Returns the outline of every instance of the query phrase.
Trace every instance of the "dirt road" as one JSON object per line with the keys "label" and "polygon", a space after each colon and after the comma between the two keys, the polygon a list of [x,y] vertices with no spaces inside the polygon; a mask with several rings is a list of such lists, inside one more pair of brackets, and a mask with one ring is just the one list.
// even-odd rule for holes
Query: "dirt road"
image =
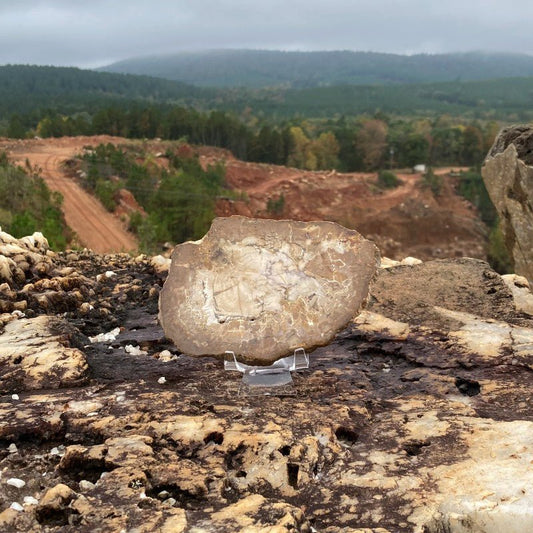
{"label": "dirt road", "polygon": [[6,147],[11,160],[24,164],[27,159],[31,165],[40,169],[40,174],[51,190],[57,191],[63,195],[63,210],[67,224],[76,233],[79,244],[99,253],[128,252],[138,249],[138,243],[134,235],[126,230],[122,222],[106,210],[96,198],[88,193],[72,179],[67,176],[63,170],[62,163],[76,154],[86,145],[90,144],[95,146],[101,142],[107,142],[113,138],[102,137],[80,138],[68,138],[24,141],[16,143],[12,142]]}

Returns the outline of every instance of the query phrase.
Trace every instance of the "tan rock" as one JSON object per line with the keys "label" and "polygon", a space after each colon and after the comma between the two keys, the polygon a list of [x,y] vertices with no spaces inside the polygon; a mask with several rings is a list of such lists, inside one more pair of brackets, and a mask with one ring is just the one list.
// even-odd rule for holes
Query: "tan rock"
{"label": "tan rock", "polygon": [[187,520],[185,510],[181,509],[176,509],[173,516],[167,518],[161,528],[161,533],[182,533],[186,530],[187,526]]}
{"label": "tan rock", "polygon": [[529,283],[525,277],[514,274],[502,275],[502,278],[512,293],[515,305],[517,311],[533,316],[533,294],[531,291]]}
{"label": "tan rock", "polygon": [[482,174],[488,192],[501,220],[506,245],[512,256],[516,273],[526,277],[529,281],[533,282],[533,161],[531,154],[533,147],[533,128],[529,126],[512,126],[501,131],[495,141],[483,165]]}
{"label": "tan rock", "polygon": [[79,384],[87,378],[88,370],[88,365],[84,354],[79,350],[70,346],[69,336],[74,334],[74,329],[61,319],[49,316],[40,316],[35,318],[15,320],[5,326],[5,331],[0,337],[0,392],[9,392],[13,390],[30,390],[48,387],[55,388]]}
{"label": "tan rock", "polygon": [[52,488],[47,491],[41,499],[39,503],[39,508],[59,509],[64,506],[68,504],[77,494],[65,484],[58,484]]}
{"label": "tan rock", "polygon": [[376,246],[357,233],[330,222],[299,222],[249,219],[244,217],[216,218],[207,235],[201,241],[179,244],[173,252],[171,269],[160,298],[160,320],[167,336],[172,339],[183,353],[196,356],[209,355],[223,357],[226,350],[231,350],[244,362],[254,364],[268,364],[300,347],[309,350],[329,343],[335,334],[360,312],[364,304],[372,278],[379,263],[379,255]]}

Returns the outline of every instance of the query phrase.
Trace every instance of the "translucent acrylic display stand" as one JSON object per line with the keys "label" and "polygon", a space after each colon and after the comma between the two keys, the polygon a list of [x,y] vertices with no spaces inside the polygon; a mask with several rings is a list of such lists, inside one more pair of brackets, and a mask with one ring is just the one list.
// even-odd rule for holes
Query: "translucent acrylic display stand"
{"label": "translucent acrylic display stand", "polygon": [[243,375],[239,393],[257,395],[257,394],[274,395],[280,395],[295,394],[295,391],[292,379],[291,372],[309,368],[309,356],[302,347],[295,350],[293,355],[278,360],[269,366],[253,366],[241,363],[237,360],[234,351],[225,351],[224,369],[228,371],[240,371]]}

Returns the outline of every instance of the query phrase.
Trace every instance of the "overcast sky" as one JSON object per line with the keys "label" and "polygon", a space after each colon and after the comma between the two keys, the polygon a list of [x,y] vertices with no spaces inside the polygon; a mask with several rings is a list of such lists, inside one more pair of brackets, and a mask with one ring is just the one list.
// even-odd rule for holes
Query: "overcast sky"
{"label": "overcast sky", "polygon": [[335,50],[342,49],[402,53],[434,53],[477,50],[521,52],[533,54],[533,0],[371,0],[65,0],[0,0],[0,64],[19,63],[80,66],[90,68],[130,57],[188,50],[220,48],[250,48],[292,50]]}

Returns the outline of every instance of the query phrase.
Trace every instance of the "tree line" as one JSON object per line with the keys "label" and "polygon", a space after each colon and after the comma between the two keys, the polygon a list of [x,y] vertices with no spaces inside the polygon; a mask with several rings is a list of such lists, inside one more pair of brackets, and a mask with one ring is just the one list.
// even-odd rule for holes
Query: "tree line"
{"label": "tree line", "polygon": [[28,116],[12,115],[7,126],[7,136],[15,138],[36,135],[46,137],[104,134],[133,138],[161,138],[171,140],[181,139],[193,144],[208,145],[228,149],[241,160],[292,166],[309,170],[334,169],[341,171],[371,171],[387,168],[405,168],[421,163],[434,166],[447,165],[480,166],[500,127],[497,121],[465,121],[445,115],[434,118],[400,118],[381,113],[329,120],[294,119],[276,124],[261,120],[250,114],[243,117],[224,111],[201,112],[191,108],[176,106],[165,109],[155,106],[136,106],[126,108],[112,106],[100,109],[93,114],[81,113],[69,116],[53,112],[46,113],[30,126]]}

